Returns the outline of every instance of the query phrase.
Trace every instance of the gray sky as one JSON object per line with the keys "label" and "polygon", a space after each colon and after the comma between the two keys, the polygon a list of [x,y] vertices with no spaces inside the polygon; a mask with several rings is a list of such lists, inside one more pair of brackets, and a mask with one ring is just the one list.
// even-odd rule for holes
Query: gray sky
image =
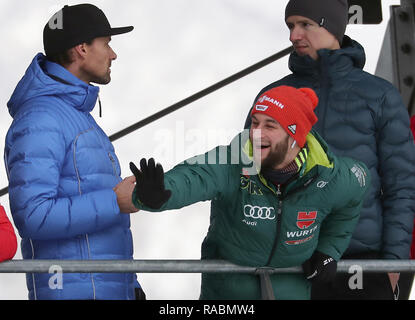
{"label": "gray sky", "polygon": [[[112,83],[101,88],[100,95],[103,107],[103,117],[99,119],[97,107],[92,113],[101,127],[110,135],[289,46],[288,31],[284,22],[284,9],[287,1],[253,0],[103,0],[90,2],[104,10],[113,27],[133,25],[136,29],[128,34],[113,37],[112,46],[118,56],[112,67]],[[128,163],[146,157],[155,157],[164,167],[166,171],[189,156],[206,151],[219,144],[227,144],[243,126],[246,115],[255,96],[261,88],[289,73],[287,66],[288,58],[284,58],[239,81],[188,106],[114,143],[124,177],[129,175]],[[53,1],[1,0],[0,5],[0,30],[6,30],[3,35],[0,83],[0,103],[3,107],[0,123],[0,149],[4,150],[4,139],[11,120],[6,105],[15,87],[36,53],[43,51],[42,30],[49,18],[65,4],[77,4],[85,1]],[[199,203],[180,210],[156,214],[138,213],[131,217],[136,259],[200,259],[200,244],[208,231],[210,203]],[[139,279],[149,299],[197,299],[200,291],[200,274],[141,274]],[[381,25],[365,26],[349,25],[346,33],[365,47],[367,56],[366,71],[374,73],[389,13],[389,6],[401,1],[383,0],[384,21]],[[0,299],[28,299],[24,274],[0,274]],[[3,163],[0,169],[0,189],[8,185]],[[8,196],[0,198],[10,217]],[[14,259],[21,259],[20,246]]]}

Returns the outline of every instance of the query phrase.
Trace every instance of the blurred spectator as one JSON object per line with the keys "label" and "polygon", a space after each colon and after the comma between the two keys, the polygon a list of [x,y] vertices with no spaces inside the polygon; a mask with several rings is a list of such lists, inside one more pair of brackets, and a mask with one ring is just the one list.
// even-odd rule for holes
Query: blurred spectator
{"label": "blurred spectator", "polygon": [[13,226],[7,216],[4,207],[0,204],[0,262],[7,260],[9,260],[13,258],[16,252],[17,248],[17,239],[14,230]]}

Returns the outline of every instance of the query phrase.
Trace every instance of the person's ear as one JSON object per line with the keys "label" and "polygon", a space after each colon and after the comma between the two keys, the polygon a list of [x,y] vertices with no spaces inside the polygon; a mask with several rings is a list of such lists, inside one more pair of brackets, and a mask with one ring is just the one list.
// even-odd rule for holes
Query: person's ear
{"label": "person's ear", "polygon": [[72,49],[73,54],[81,58],[85,58],[88,52],[87,45],[86,43],[82,43],[76,46]]}

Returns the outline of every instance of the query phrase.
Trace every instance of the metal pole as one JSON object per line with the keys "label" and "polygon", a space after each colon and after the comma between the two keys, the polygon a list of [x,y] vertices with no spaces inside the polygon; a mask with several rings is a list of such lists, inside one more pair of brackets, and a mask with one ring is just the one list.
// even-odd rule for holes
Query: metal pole
{"label": "metal pole", "polygon": [[230,76],[223,80],[190,96],[136,123],[110,136],[110,141],[113,142],[167,115],[178,110],[191,103],[202,98],[207,95],[218,90],[223,87],[228,85],[250,74],[259,69],[288,55],[293,51],[293,47],[291,46],[271,56],[235,74]]}
{"label": "metal pole", "polygon": [[131,273],[135,272],[144,273],[203,273],[220,272],[255,273],[256,267],[248,267],[238,266],[224,261],[208,260],[210,261],[190,260],[13,260],[0,263],[0,273],[47,273],[56,266],[60,267],[64,273],[92,273],[96,272],[105,273]]}
{"label": "metal pole", "polygon": [[[0,263],[0,273],[53,273],[57,266],[64,273],[247,273],[254,274],[258,273],[258,267],[241,266],[222,260],[118,260],[13,260]],[[415,272],[415,260],[342,260],[338,262],[338,272],[351,273],[358,269],[364,272]],[[268,274],[295,273],[302,273],[302,268],[300,266],[287,268],[267,268]]]}

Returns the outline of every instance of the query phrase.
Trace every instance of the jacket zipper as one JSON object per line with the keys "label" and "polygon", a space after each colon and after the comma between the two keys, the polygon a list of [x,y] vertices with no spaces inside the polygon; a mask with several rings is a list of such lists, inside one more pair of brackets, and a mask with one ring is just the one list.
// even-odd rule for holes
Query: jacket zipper
{"label": "jacket zipper", "polygon": [[[80,135],[92,129],[88,129],[77,136],[74,142],[73,161],[74,161],[75,171],[77,176],[78,182],[78,189],[79,195],[82,195],[81,184],[79,173],[76,163],[76,155],[77,141]],[[96,291],[94,279],[92,273],[90,273],[92,289],[93,291],[93,300],[97,299],[96,298]],[[91,260],[90,256],[89,241],[88,234],[85,234],[85,239],[88,249],[88,260]],[[81,255],[81,259],[83,259],[83,251],[82,236],[79,236],[80,244]]]}
{"label": "jacket zipper", "polygon": [[[94,277],[92,273],[90,273],[91,281],[93,289],[93,300],[96,300],[96,291]],[[85,234],[85,238],[87,246],[88,254],[88,260],[91,260],[91,255],[90,250],[89,239],[88,234]]]}
{"label": "jacket zipper", "polygon": [[[38,300],[37,297],[37,291],[35,277],[35,273],[31,273],[32,277],[32,281],[34,294],[34,300]],[[32,239],[30,237],[30,242],[32,253],[32,260],[36,259],[35,258],[34,247]]]}
{"label": "jacket zipper", "polygon": [[319,119],[321,119],[321,133],[322,137],[325,137],[325,133],[327,125],[326,121],[328,110],[328,103],[329,91],[330,81],[329,76],[327,71],[328,69],[327,63],[328,57],[324,56],[320,60],[319,74],[321,79],[320,82],[320,100],[319,107],[324,112],[320,113]]}
{"label": "jacket zipper", "polygon": [[[275,255],[277,246],[280,240],[281,226],[282,212],[283,196],[282,198],[283,193],[281,189],[281,184],[277,185],[277,191],[274,191],[272,188],[268,187],[277,197],[278,199],[278,203],[276,213],[276,233],[270,255],[266,264],[267,267],[270,264],[273,257]],[[315,177],[311,177],[313,178],[308,179],[302,186],[295,189],[296,191],[301,190],[307,187],[311,182],[315,180]]]}
{"label": "jacket zipper", "polygon": [[275,255],[276,249],[280,239],[281,226],[282,206],[282,197],[281,186],[279,183],[277,186],[277,191],[273,193],[275,193],[278,199],[278,203],[276,210],[276,233],[270,255],[266,264],[267,267],[270,263],[274,255]]}
{"label": "jacket zipper", "polygon": [[110,160],[112,164],[113,170],[114,175],[117,175],[116,168],[115,160],[113,156],[112,156],[110,152],[108,152],[108,155]]}

